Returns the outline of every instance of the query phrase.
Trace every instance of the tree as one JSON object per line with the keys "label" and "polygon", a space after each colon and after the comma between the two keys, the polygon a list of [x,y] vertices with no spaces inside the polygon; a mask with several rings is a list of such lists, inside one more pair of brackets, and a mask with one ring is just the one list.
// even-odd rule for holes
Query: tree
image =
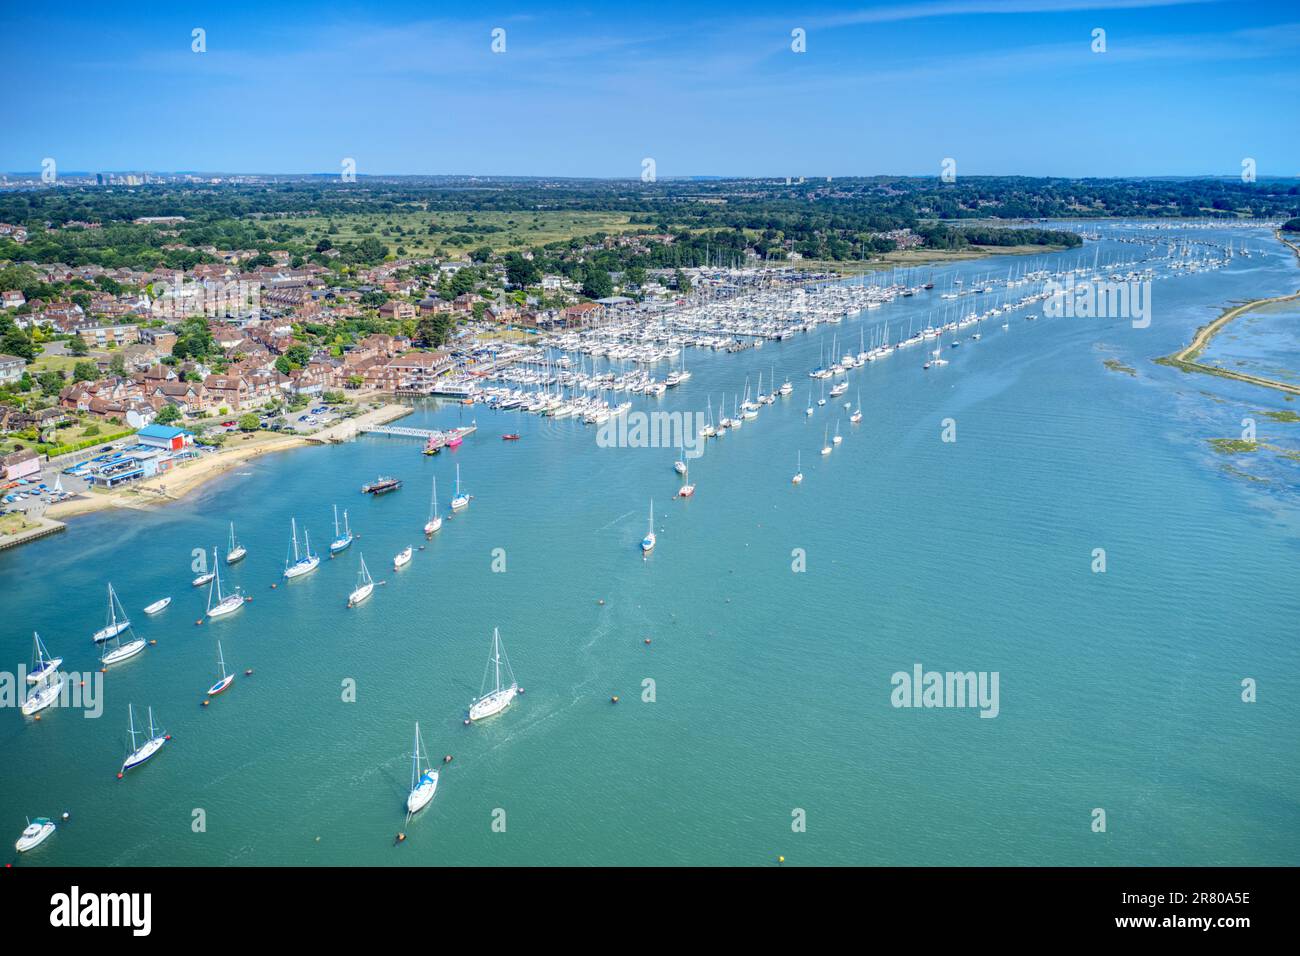
{"label": "tree", "polygon": [[257,430],[259,426],[259,420],[257,415],[251,412],[245,414],[238,419],[238,426],[241,431],[250,432]]}
{"label": "tree", "polygon": [[591,266],[585,271],[582,288],[582,294],[588,298],[597,299],[610,296],[613,292],[613,284],[609,272],[599,267]]}
{"label": "tree", "polygon": [[507,281],[512,285],[523,287],[538,284],[541,280],[541,272],[533,261],[526,259],[518,253],[509,253],[506,258],[506,269]]}
{"label": "tree", "polygon": [[99,376],[98,366],[93,362],[87,361],[77,362],[74,367],[74,381],[78,382],[95,381]]}
{"label": "tree", "polygon": [[79,335],[74,335],[69,342],[69,350],[73,356],[86,356],[89,352],[89,347],[85,340]]}
{"label": "tree", "polygon": [[154,421],[159,424],[166,425],[171,424],[181,419],[181,413],[176,405],[168,404],[162,407],[156,415]]}
{"label": "tree", "polygon": [[453,327],[453,319],[449,313],[442,312],[420,318],[417,324],[413,340],[414,344],[422,347],[437,348],[445,343]]}
{"label": "tree", "polygon": [[674,283],[677,290],[682,293],[689,293],[692,287],[689,279],[679,267],[674,274]]}

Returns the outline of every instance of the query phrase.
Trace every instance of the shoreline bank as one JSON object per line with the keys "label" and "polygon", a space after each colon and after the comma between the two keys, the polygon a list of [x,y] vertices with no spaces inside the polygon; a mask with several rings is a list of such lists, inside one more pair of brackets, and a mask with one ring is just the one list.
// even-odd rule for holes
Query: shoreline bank
{"label": "shoreline bank", "polygon": [[87,494],[70,501],[54,504],[44,512],[44,517],[62,522],[80,515],[112,509],[145,509],[177,501],[237,466],[266,455],[291,449],[338,443],[356,436],[363,428],[387,423],[412,413],[412,406],[389,402],[380,407],[326,428],[312,435],[263,437],[259,436],[252,441],[179,466],[170,472],[140,481],[120,491]]}
{"label": "shoreline bank", "polygon": [[[1262,306],[1294,300],[1300,297],[1300,291],[1291,294],[1260,299],[1225,309],[1216,319],[1198,329],[1188,345],[1176,352],[1153,360],[1157,364],[1173,367],[1185,372],[1196,372],[1240,381],[1300,396],[1300,387],[1294,384],[1196,362],[1196,358],[1225,327],[1238,317]],[[1281,242],[1292,250],[1300,262],[1300,247],[1283,236],[1280,229],[1274,235]]]}

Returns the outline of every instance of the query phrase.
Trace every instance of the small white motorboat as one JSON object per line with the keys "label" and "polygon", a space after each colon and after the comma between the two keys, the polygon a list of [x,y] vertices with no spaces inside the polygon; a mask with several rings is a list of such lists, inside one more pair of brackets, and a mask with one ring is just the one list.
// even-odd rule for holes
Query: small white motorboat
{"label": "small white motorboat", "polygon": [[397,554],[394,559],[394,570],[399,569],[406,565],[411,561],[412,555],[412,547],[408,546]]}
{"label": "small white motorboat", "polygon": [[193,579],[192,584],[195,588],[209,584],[215,578],[215,572],[210,571],[201,574]]}
{"label": "small white motorboat", "polygon": [[15,849],[20,853],[30,851],[42,843],[55,832],[56,826],[49,818],[39,817],[31,821],[15,844]]}
{"label": "small white motorboat", "polygon": [[144,608],[144,613],[151,615],[156,614],[168,607],[171,602],[172,598],[169,596],[154,602]]}

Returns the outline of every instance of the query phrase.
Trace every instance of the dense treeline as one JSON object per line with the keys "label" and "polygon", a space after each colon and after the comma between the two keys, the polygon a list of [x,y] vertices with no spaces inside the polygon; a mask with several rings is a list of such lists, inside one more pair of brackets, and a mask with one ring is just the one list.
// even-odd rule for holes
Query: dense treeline
{"label": "dense treeline", "polygon": [[[158,184],[140,187],[67,187],[0,192],[0,221],[25,225],[30,235],[25,246],[0,238],[0,260],[147,267],[187,268],[207,258],[197,247],[290,252],[298,262],[313,259],[341,266],[373,264],[391,252],[377,237],[338,245],[336,256],[308,243],[307,230],[284,217],[430,213],[429,234],[453,229],[435,221],[432,214],[470,211],[533,212],[556,211],[621,212],[647,230],[685,237],[635,262],[642,267],[673,267],[734,260],[749,246],[765,259],[795,251],[808,258],[845,260],[891,251],[893,242],[877,234],[901,228],[915,228],[935,248],[959,248],[966,244],[1005,245],[1064,241],[1034,229],[1005,232],[983,224],[987,221],[1111,217],[1291,217],[1300,215],[1300,189],[1291,180],[1084,180],[1011,177],[960,177],[953,184],[927,178],[872,177],[793,184],[762,180],[663,181],[410,178],[362,179],[352,184],[306,176],[257,184]],[[471,223],[454,226],[455,234],[480,237],[489,256],[498,226]],[[186,216],[184,223],[160,227],[131,224],[139,216]],[[976,218],[982,224],[957,230],[941,225]],[[99,229],[57,228],[68,222],[99,223]],[[608,265],[627,267],[629,256],[615,254]]]}

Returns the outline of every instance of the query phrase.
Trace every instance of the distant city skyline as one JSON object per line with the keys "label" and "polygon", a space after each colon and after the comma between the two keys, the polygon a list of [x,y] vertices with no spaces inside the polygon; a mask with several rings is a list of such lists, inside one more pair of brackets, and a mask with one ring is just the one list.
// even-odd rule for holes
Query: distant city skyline
{"label": "distant city skyline", "polygon": [[1097,176],[1236,176],[1249,158],[1261,179],[1299,175],[1300,14],[1280,0],[1245,5],[1222,0],[947,0],[792,8],[762,0],[729,17],[679,1],[609,10],[562,2],[531,10],[515,3],[468,7],[453,16],[400,0],[374,12],[336,3],[259,6],[234,1],[194,13],[146,2],[127,18],[99,4],[9,10],[0,47],[13,79],[6,99],[0,170],[36,172],[47,157],[65,174],[203,172],[212,175],[329,175],[351,158],[359,175],[460,175],[635,179],[650,159],[659,178],[809,178],[938,174],[945,158],[954,160],[957,175]]}

